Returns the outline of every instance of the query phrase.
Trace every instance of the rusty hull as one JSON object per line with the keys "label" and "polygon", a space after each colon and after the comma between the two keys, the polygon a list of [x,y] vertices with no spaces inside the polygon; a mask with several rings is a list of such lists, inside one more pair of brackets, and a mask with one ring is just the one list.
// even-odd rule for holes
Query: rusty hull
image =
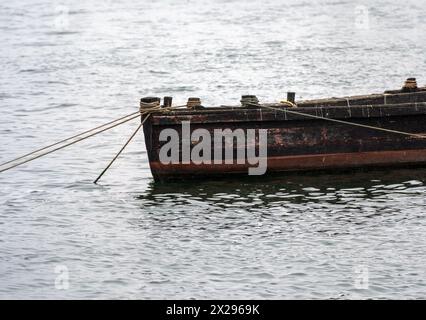
{"label": "rusty hull", "polygon": [[288,109],[280,104],[267,104],[283,111],[262,108],[222,107],[199,110],[182,109],[165,114],[152,114],[144,127],[145,140],[151,171],[156,181],[198,178],[209,176],[218,177],[228,176],[232,174],[247,174],[248,165],[234,164],[162,164],[159,160],[159,151],[164,142],[159,142],[159,135],[162,129],[172,128],[179,132],[181,138],[181,121],[191,121],[191,131],[200,128],[206,129],[212,133],[214,129],[268,129],[267,162],[268,166],[267,174],[275,174],[292,171],[330,170],[350,168],[396,166],[426,165],[426,139],[343,124],[289,113],[285,110],[295,110],[302,113],[394,130],[419,134],[426,134],[426,91],[421,90],[415,93],[401,93],[317,100],[300,102],[297,109]]}

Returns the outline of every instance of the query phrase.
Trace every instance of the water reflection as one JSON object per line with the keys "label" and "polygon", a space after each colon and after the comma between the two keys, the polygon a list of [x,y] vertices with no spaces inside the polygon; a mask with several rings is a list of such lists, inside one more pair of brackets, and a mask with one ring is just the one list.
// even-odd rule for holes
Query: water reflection
{"label": "water reflection", "polygon": [[354,229],[370,228],[380,223],[397,223],[406,219],[415,219],[423,216],[422,211],[424,200],[426,169],[413,170],[373,171],[339,174],[316,174],[288,175],[284,177],[219,181],[195,181],[191,183],[151,183],[146,193],[139,195],[137,200],[141,208],[141,215],[134,222],[142,224],[149,223],[151,228],[177,228],[185,226],[192,229],[245,229],[242,233],[246,235],[294,232],[324,232],[330,235],[353,233]]}
{"label": "water reflection", "polygon": [[278,203],[292,203],[296,204],[309,203],[353,204],[360,199],[380,201],[384,196],[391,194],[415,194],[424,192],[424,182],[426,178],[426,169],[406,169],[402,170],[384,170],[356,171],[348,173],[330,174],[307,173],[303,174],[290,174],[279,177],[251,177],[228,180],[194,181],[190,183],[185,182],[150,183],[146,192],[136,198],[141,200],[144,207],[155,206],[167,206],[168,200],[175,204],[187,204],[191,201],[200,201],[226,208],[230,205],[247,206],[256,209],[265,209],[273,207]]}

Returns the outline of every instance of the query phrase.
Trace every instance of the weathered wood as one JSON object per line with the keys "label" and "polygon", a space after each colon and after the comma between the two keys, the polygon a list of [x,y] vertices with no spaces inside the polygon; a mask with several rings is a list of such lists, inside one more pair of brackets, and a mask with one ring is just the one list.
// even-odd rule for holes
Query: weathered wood
{"label": "weathered wood", "polygon": [[[191,132],[197,129],[205,129],[213,135],[215,129],[243,129],[246,133],[247,129],[266,129],[268,133],[267,143],[268,157],[268,174],[280,172],[348,168],[392,166],[426,165],[426,139],[353,126],[347,124],[331,122],[323,119],[313,119],[306,116],[286,112],[287,106],[276,103],[263,106],[272,106],[281,110],[272,110],[259,107],[230,107],[206,108],[202,110],[178,110],[165,114],[153,114],[144,127],[145,138],[151,170],[155,180],[183,179],[198,178],[208,176],[218,177],[246,173],[248,165],[236,164],[161,164],[159,157],[159,151],[164,142],[159,141],[160,132],[164,129],[173,128],[182,136],[181,121],[191,121]],[[298,102],[298,108],[289,110],[296,110],[300,113],[357,123],[370,126],[418,134],[426,134],[426,91],[418,90],[414,92],[361,96],[315,100]],[[233,152],[236,156],[239,150],[234,146]]]}
{"label": "weathered wood", "polygon": [[393,104],[413,103],[422,102],[426,102],[426,87],[424,91],[423,89],[412,93],[401,92],[392,94],[390,93],[348,97],[338,98],[325,99],[311,100],[302,101],[298,102],[298,106],[303,107],[311,107],[334,106],[348,106],[362,105]]}
{"label": "weathered wood", "polygon": [[165,96],[163,100],[163,107],[168,108],[172,106],[172,104],[173,98],[169,96]]}
{"label": "weathered wood", "polygon": [[[159,125],[164,126],[168,125],[179,124],[183,121],[188,121],[201,124],[214,123],[222,124],[235,123],[239,123],[255,121],[277,121],[277,122],[298,120],[309,121],[314,121],[310,118],[305,116],[292,114],[284,111],[287,109],[282,107],[283,112],[257,107],[259,108],[206,108],[203,110],[178,110],[165,114],[154,113],[150,121],[155,125]],[[380,118],[409,115],[421,115],[426,113],[426,102],[414,104],[405,104],[366,106],[340,107],[336,106],[318,107],[302,107],[296,109],[301,113],[335,119],[351,119],[380,117]],[[265,104],[262,106],[283,107],[279,104]]]}
{"label": "weathered wood", "polygon": [[294,92],[287,92],[287,101],[292,102],[290,103],[295,103],[295,99],[296,93]]}

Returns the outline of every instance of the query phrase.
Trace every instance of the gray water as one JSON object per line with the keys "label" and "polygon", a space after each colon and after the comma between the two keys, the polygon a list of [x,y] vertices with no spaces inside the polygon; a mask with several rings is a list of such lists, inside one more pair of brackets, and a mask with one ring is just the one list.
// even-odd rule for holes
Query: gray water
{"label": "gray water", "polygon": [[[425,214],[426,169],[411,169],[319,175],[295,175],[251,180],[211,181],[161,185],[153,183],[142,135],[131,145],[98,185],[92,182],[135,128],[137,121],[62,151],[0,175],[0,298],[238,298],[282,299],[295,298],[426,298],[426,224]],[[285,97],[285,91],[296,90],[298,99],[379,92],[400,87],[405,78],[413,76],[426,83],[425,33],[426,14],[424,1],[249,1],[99,1],[82,2],[68,1],[2,1],[0,5],[0,163],[45,144],[135,111],[140,97],[148,95],[173,95],[177,104],[186,101],[188,96],[200,96],[206,105],[236,104],[242,94],[257,94],[260,100],[271,102]]]}

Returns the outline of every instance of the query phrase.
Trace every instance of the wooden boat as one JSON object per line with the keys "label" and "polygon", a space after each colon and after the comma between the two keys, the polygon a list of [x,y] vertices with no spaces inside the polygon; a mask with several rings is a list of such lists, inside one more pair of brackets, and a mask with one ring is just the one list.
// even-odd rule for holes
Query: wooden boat
{"label": "wooden boat", "polygon": [[[409,78],[401,90],[386,91],[382,94],[302,101],[284,101],[279,103],[259,104],[254,96],[245,96],[240,106],[203,107],[198,99],[190,99],[187,107],[167,112],[156,112],[151,114],[144,126],[145,141],[152,175],[156,181],[210,177],[229,177],[240,174],[246,175],[251,164],[247,162],[226,161],[226,143],[221,151],[223,161],[219,163],[211,162],[196,163],[185,158],[183,145],[185,141],[190,145],[186,151],[191,151],[201,141],[194,141],[192,136],[186,137],[182,125],[189,122],[191,135],[196,129],[204,129],[213,136],[216,129],[242,129],[246,132],[251,129],[259,130],[264,129],[267,133],[267,167],[266,174],[271,175],[294,171],[331,170],[371,167],[385,167],[426,165],[426,87],[418,87],[415,79]],[[165,162],[160,159],[161,149],[167,142],[160,138],[165,129],[174,129],[182,141],[182,147],[179,151],[179,161]],[[164,107],[171,106],[171,98],[164,98]],[[159,101],[159,98],[142,98],[142,102]],[[238,147],[232,144],[233,156],[238,153]],[[259,147],[260,139],[256,137],[254,147]],[[289,93],[288,100],[294,100],[294,93]],[[211,154],[217,151],[212,144]]]}

